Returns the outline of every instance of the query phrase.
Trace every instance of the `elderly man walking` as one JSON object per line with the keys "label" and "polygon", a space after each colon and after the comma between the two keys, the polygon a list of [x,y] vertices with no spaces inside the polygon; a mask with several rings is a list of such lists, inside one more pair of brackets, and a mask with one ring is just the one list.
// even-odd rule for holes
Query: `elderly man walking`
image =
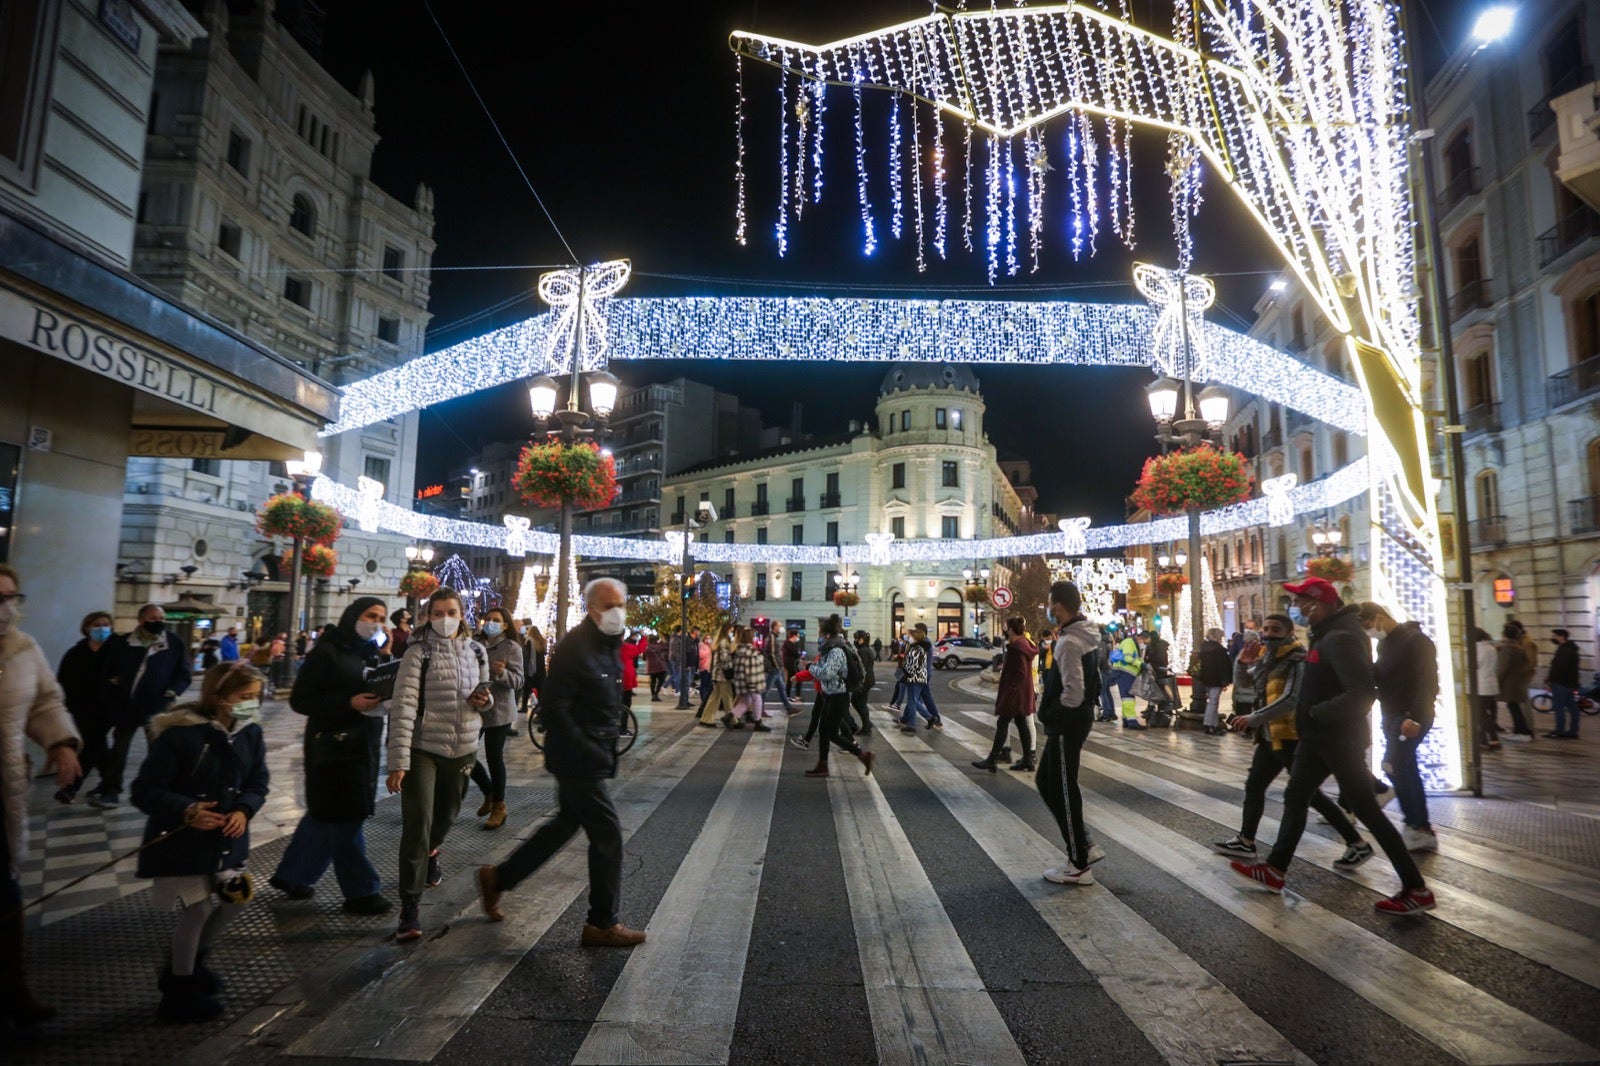
{"label": "elderly man walking", "polygon": [[617,915],[620,899],[623,848],[621,824],[604,782],[616,774],[616,747],[622,714],[620,642],[626,627],[626,590],[621,581],[599,577],[583,589],[587,616],[553,650],[539,712],[546,728],[545,760],[558,785],[558,813],[498,866],[480,866],[477,877],[484,914],[492,921],[504,920],[499,899],[540,868],[582,828],[588,837],[589,914],[581,935],[582,946],[631,947],[644,942],[647,934],[622,926]]}

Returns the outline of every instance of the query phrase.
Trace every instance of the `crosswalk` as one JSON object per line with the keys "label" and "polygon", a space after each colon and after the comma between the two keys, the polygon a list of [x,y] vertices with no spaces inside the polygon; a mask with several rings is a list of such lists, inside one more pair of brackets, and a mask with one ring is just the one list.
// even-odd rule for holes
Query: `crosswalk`
{"label": "crosswalk", "polygon": [[[786,746],[784,734],[725,733],[675,724],[615,786],[630,853],[644,842],[677,856],[647,914],[627,913],[651,939],[614,964],[581,952],[567,935],[587,887],[582,837],[505,902],[506,922],[486,924],[461,886],[436,905],[449,934],[386,953],[382,975],[324,1011],[282,1048],[289,1057],[355,1057],[410,1061],[484,1060],[496,1043],[487,1015],[543,1016],[541,982],[512,979],[519,966],[560,974],[569,966],[600,983],[590,1015],[554,1019],[537,1045],[518,1048],[523,1061],[702,1063],[745,1061],[754,1042],[790,1061],[814,1061],[864,1008],[873,1062],[892,1063],[1164,1062],[1170,1064],[1360,1062],[1403,1057],[1417,1063],[1582,1063],[1600,1059],[1600,873],[1464,833],[1441,831],[1442,851],[1422,862],[1440,905],[1435,915],[1393,921],[1372,914],[1370,902],[1398,886],[1381,854],[1350,875],[1331,867],[1342,848],[1336,838],[1308,831],[1283,897],[1249,892],[1204,842],[1234,830],[1241,796],[1240,742],[1211,764],[1107,731],[1093,735],[1083,757],[1085,805],[1091,836],[1109,852],[1093,886],[1054,886],[1039,875],[1063,860],[1060,841],[1027,773],[974,774],[967,762],[989,751],[988,717],[950,710],[943,735],[878,733],[878,768],[868,777],[853,759],[837,759],[826,783],[800,779],[811,758]],[[752,984],[751,971],[810,973],[805,953],[838,940],[804,935],[817,920],[851,932],[855,975],[818,990],[824,1009],[786,1009]],[[778,839],[808,846],[815,879],[771,876]],[[679,837],[668,812],[705,809]],[[817,887],[837,877],[844,892],[817,908]],[[831,811],[831,827],[792,822]],[[1028,931],[1026,943],[1007,943],[1006,930]],[[1277,832],[1271,806],[1260,835]]]}

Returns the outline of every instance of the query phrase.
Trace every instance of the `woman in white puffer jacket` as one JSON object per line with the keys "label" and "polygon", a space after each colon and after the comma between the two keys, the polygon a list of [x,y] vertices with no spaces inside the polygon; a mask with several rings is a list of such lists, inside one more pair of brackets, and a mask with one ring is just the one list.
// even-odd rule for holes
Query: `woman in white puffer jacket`
{"label": "woman in white puffer jacket", "polygon": [[435,592],[426,603],[425,624],[417,625],[399,668],[389,714],[387,789],[402,794],[402,832],[399,860],[400,915],[396,939],[403,942],[421,938],[419,910],[421,893],[443,881],[439,848],[457,816],[471,770],[475,764],[482,725],[480,710],[491,702],[488,656],[483,647],[469,637],[462,602],[456,590],[446,587]]}

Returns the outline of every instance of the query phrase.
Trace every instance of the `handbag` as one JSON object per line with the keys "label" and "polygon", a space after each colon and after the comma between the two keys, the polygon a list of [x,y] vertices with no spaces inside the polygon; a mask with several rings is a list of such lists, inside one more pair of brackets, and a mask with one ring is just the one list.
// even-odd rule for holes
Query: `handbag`
{"label": "handbag", "polygon": [[349,730],[339,730],[326,729],[314,732],[309,736],[307,757],[310,766],[325,766],[366,760],[370,755],[369,738],[366,733]]}

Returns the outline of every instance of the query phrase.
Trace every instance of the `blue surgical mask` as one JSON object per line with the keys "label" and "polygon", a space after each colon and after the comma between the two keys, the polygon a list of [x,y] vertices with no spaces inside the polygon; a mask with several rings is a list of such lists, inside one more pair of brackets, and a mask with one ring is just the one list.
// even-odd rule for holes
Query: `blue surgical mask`
{"label": "blue surgical mask", "polygon": [[1297,605],[1290,607],[1288,612],[1289,616],[1294,623],[1299,626],[1304,626],[1309,624],[1304,612]]}
{"label": "blue surgical mask", "polygon": [[483,628],[484,635],[491,638],[499,636],[503,631],[503,625],[496,621],[489,621],[484,623]]}
{"label": "blue surgical mask", "polygon": [[89,639],[97,643],[103,643],[109,639],[112,634],[112,628],[109,626],[94,626],[89,628],[88,633]]}

